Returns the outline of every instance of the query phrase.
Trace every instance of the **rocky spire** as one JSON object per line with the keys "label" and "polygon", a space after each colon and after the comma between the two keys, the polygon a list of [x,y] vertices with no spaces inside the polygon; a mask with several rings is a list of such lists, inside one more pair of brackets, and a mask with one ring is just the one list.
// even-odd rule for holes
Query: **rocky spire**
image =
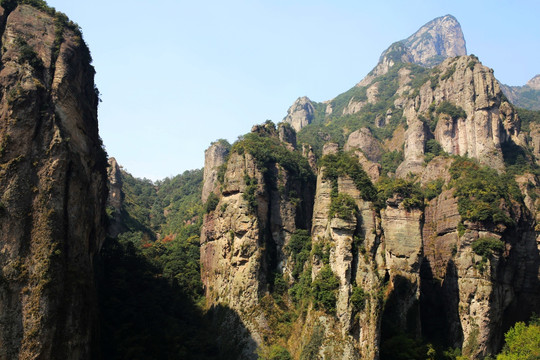
{"label": "rocky spire", "polygon": [[450,15],[436,18],[423,26],[411,36],[392,45],[381,55],[380,63],[387,59],[398,60],[415,63],[423,66],[430,67],[439,64],[448,57],[462,56],[467,54],[465,41],[461,27],[457,19]]}
{"label": "rocky spire", "polygon": [[107,198],[106,157],[98,134],[97,113],[98,98],[94,83],[94,69],[90,64],[90,55],[77,26],[56,15],[53,9],[44,9],[14,2],[3,2],[5,7],[0,7],[0,34],[2,49],[0,59],[0,85],[3,94],[0,100],[0,201],[0,359],[94,359],[97,318],[97,300],[94,282],[93,260],[105,238],[106,217],[105,204]]}

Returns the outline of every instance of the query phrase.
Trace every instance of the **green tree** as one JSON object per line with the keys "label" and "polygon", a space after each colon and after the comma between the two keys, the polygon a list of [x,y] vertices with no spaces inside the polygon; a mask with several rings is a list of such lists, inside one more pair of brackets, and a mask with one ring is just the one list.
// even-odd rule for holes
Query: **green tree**
{"label": "green tree", "polygon": [[329,265],[325,265],[320,271],[315,280],[313,281],[312,288],[313,301],[315,308],[323,310],[329,313],[334,313],[336,310],[336,295],[339,285],[339,281]]}
{"label": "green tree", "polygon": [[527,325],[523,322],[516,323],[505,335],[505,345],[502,353],[497,356],[497,360],[536,360],[540,359],[540,322],[536,320]]}

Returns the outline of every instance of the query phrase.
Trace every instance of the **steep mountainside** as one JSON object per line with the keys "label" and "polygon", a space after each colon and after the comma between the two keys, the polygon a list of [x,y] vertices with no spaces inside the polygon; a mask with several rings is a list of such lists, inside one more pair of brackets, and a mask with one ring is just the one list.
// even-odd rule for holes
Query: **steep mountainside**
{"label": "steep mountainside", "polygon": [[465,41],[460,24],[452,15],[446,15],[435,19],[422,26],[418,31],[406,39],[395,43],[382,54],[379,63],[386,63],[389,61],[398,61],[409,62],[429,67],[439,64],[446,58],[458,56],[462,56],[467,54]]}
{"label": "steep mountainside", "polygon": [[[227,330],[246,344],[243,359],[256,358],[255,347],[264,359],[279,353],[297,359],[365,359],[428,358],[428,352],[443,360],[445,350],[474,359],[499,352],[503,333],[514,323],[540,310],[539,257],[537,223],[539,169],[535,152],[537,137],[533,131],[539,119],[535,113],[518,113],[505,98],[491,69],[484,67],[475,56],[465,56],[465,44],[457,21],[449,15],[429,23],[408,39],[391,46],[375,69],[355,87],[325,103],[315,103],[304,97],[297,100],[277,129],[270,122],[256,127],[215,163],[211,180],[212,206],[207,206],[201,236],[201,273],[209,306],[226,306],[242,320],[235,332],[231,321],[225,322]],[[294,129],[299,130],[296,140],[289,133]],[[521,114],[527,127],[521,130]],[[393,56],[397,45],[401,56]]]}
{"label": "steep mountainside", "polygon": [[406,63],[416,64],[423,67],[432,67],[441,63],[448,58],[467,54],[464,37],[459,23],[451,14],[435,19],[427,23],[407,39],[396,42],[383,52],[377,65],[357,86],[349,91],[353,97],[348,96],[347,100],[356,100],[346,105],[342,103],[344,99],[340,96],[324,103],[316,103],[305,97],[300,98],[288,109],[288,114],[282,121],[289,123],[297,132],[312,122],[331,115],[336,116],[335,110],[338,110],[337,116],[352,114],[357,112],[367,103],[375,103],[378,92],[377,88],[366,89],[375,79],[388,73],[395,64]]}
{"label": "steep mountainside", "polygon": [[523,86],[511,86],[502,84],[500,85],[503,92],[514,105],[530,110],[540,110],[540,74],[534,77],[530,80]]}
{"label": "steep mountainside", "polygon": [[20,5],[15,1],[2,1],[0,9],[1,50],[0,55],[0,195],[0,328],[0,359],[89,359],[96,356],[97,303],[93,273],[93,261],[105,238],[106,164],[106,156],[98,135],[97,116],[98,99],[89,51],[82,39],[77,25],[70,22],[64,14],[58,13],[37,1],[27,1],[32,5]]}

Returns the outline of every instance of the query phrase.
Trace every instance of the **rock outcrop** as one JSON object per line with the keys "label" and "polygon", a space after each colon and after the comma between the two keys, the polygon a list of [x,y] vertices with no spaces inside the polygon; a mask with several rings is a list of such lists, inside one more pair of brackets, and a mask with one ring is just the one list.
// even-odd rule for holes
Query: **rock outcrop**
{"label": "rock outcrop", "polygon": [[122,220],[122,213],[124,205],[124,199],[125,195],[122,190],[123,184],[121,168],[114,157],[108,159],[107,177],[108,175],[108,188],[109,192],[107,202],[107,211],[109,218],[109,225],[107,229],[107,235],[112,238],[116,238],[122,232],[126,231],[126,227]]}
{"label": "rock outcrop", "polygon": [[[208,305],[214,307],[226,304],[230,310],[239,315],[245,327],[249,330],[253,342],[246,341],[243,357],[247,359],[256,358],[255,345],[263,345],[269,330],[267,325],[268,319],[260,302],[272,286],[274,272],[287,274],[291,272],[291,260],[285,249],[293,233],[298,229],[305,229],[309,227],[313,200],[313,187],[309,180],[310,167],[306,159],[303,169],[308,172],[303,179],[282,165],[276,160],[265,163],[264,167],[248,150],[231,152],[226,165],[226,170],[220,184],[219,203],[205,216],[201,236],[201,275],[205,290]],[[287,153],[291,154],[290,143],[279,140],[287,129],[275,129],[272,123],[253,127],[251,135],[279,143]]]}
{"label": "rock outcrop", "polygon": [[288,114],[283,120],[283,122],[288,123],[294,128],[296,132],[300,131],[304,127],[309,124],[310,124],[313,119],[315,111],[314,107],[310,99],[304,96],[297,99],[294,103],[288,110]]}
{"label": "rock outcrop", "polygon": [[[292,107],[285,121],[298,131],[307,127],[320,137],[304,144],[304,157],[315,147],[323,157],[316,167],[317,176],[310,227],[311,251],[300,278],[290,270],[294,260],[287,251],[288,234],[304,226],[293,220],[297,215],[269,185],[269,179],[278,179],[279,194],[293,178],[283,168],[270,166],[272,176],[261,174],[263,169],[249,153],[236,154],[229,159],[217,208],[205,217],[202,251],[205,284],[210,304],[227,303],[238,313],[263,349],[274,326],[260,305],[276,295],[267,275],[269,268],[284,276],[292,294],[297,294],[298,286],[313,286],[291,330],[274,341],[286,347],[294,358],[313,358],[366,359],[391,358],[394,345],[406,337],[410,340],[423,338],[431,343],[459,349],[471,359],[479,359],[499,351],[503,333],[516,321],[525,319],[540,308],[540,258],[537,230],[539,196],[536,186],[540,182],[527,166],[540,157],[540,127],[533,123],[528,134],[523,133],[518,113],[503,94],[492,70],[482,65],[475,56],[466,56],[465,44],[459,23],[450,15],[429,22],[409,38],[394,44],[383,54],[377,67],[355,87],[326,103],[325,123],[310,122],[320,105],[301,97]],[[496,196],[488,201],[503,212],[504,221],[481,215],[474,220],[466,206],[489,189],[488,179],[479,179],[481,190],[467,197],[460,192],[454,161],[469,157],[473,167],[489,167],[491,176],[508,182],[512,196]],[[316,294],[322,275],[328,284],[336,284],[334,289],[325,289],[326,300],[335,298],[335,308],[321,306]],[[282,131],[282,147],[292,150],[294,142]],[[507,170],[518,163],[518,157],[524,174],[517,176]],[[292,298],[281,297],[281,309],[290,309]],[[245,200],[256,200],[258,212],[250,211]],[[367,177],[379,187],[370,196]],[[256,126],[253,131],[264,134],[268,126]],[[487,252],[478,248],[483,242],[492,246]],[[274,267],[270,263],[268,250],[274,251]],[[524,149],[529,143],[533,148],[532,155]],[[515,194],[516,183],[523,195]],[[245,307],[258,309],[247,314]]]}
{"label": "rock outcrop", "polygon": [[467,54],[465,42],[461,27],[456,18],[450,15],[446,15],[435,19],[422,26],[418,31],[406,39],[394,44],[381,55],[380,62],[399,60],[403,62],[410,62],[429,67],[439,64],[445,59],[451,57],[462,56]]}
{"label": "rock outcrop", "polygon": [[[449,59],[436,68],[438,75],[435,80],[431,80],[420,87],[418,96],[411,100],[404,100],[403,107],[408,126],[405,144],[405,161],[397,171],[401,177],[411,172],[416,173],[422,170],[424,151],[423,145],[432,135],[440,143],[444,151],[451,154],[476,158],[482,163],[500,170],[504,167],[502,149],[504,143],[511,141],[521,144],[519,136],[519,119],[511,106],[503,97],[497,81],[493,75],[493,71],[479,63],[474,56]],[[433,118],[435,113],[437,120],[431,136],[426,118]]]}
{"label": "rock outcrop", "polygon": [[1,88],[0,113],[0,213],[0,359],[89,359],[95,357],[96,297],[93,275],[93,259],[105,238],[106,218],[104,209],[107,197],[106,156],[98,134],[97,113],[98,96],[94,84],[94,70],[90,63],[90,55],[77,26],[69,22],[63,14],[56,14],[13,2],[6,2],[10,7],[0,8],[1,62],[0,80]]}
{"label": "rock outcrop", "polygon": [[212,144],[205,152],[204,176],[204,180],[202,192],[202,202],[205,203],[212,192],[217,193],[216,185],[218,181],[218,177],[220,168],[226,161],[230,148],[230,144],[224,140],[218,140]]}

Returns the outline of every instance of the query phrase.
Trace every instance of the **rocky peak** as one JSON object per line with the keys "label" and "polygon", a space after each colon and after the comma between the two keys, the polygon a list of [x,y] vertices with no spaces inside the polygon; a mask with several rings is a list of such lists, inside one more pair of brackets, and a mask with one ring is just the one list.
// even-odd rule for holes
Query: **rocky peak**
{"label": "rocky peak", "polygon": [[211,144],[211,145],[205,152],[205,159],[203,179],[203,186],[201,198],[203,203],[206,202],[210,194],[215,190],[218,179],[218,174],[220,166],[224,164],[229,153],[230,145],[226,140],[219,140]]}
{"label": "rocky peak", "polygon": [[536,90],[540,90],[540,74],[537,75],[527,82],[526,86],[527,86],[532,89]]}
{"label": "rocky peak", "polygon": [[288,110],[288,114],[283,120],[283,122],[288,123],[294,128],[296,132],[300,131],[303,127],[311,123],[313,119],[315,110],[313,104],[309,98],[304,96],[297,99],[293,104]]}
{"label": "rocky peak", "polygon": [[446,15],[435,19],[427,23],[412,35],[406,39],[394,43],[381,54],[378,65],[356,86],[367,86],[377,77],[386,74],[393,65],[397,63],[414,63],[426,67],[433,67],[441,63],[446,59],[452,57],[467,55],[465,39],[460,25],[456,18],[451,15]]}
{"label": "rocky peak", "polygon": [[396,61],[410,62],[429,67],[439,64],[446,58],[458,56],[462,56],[467,54],[464,36],[460,25],[456,18],[451,15],[447,15],[435,19],[422,26],[418,31],[406,39],[394,44],[382,54],[380,62],[390,59]]}

